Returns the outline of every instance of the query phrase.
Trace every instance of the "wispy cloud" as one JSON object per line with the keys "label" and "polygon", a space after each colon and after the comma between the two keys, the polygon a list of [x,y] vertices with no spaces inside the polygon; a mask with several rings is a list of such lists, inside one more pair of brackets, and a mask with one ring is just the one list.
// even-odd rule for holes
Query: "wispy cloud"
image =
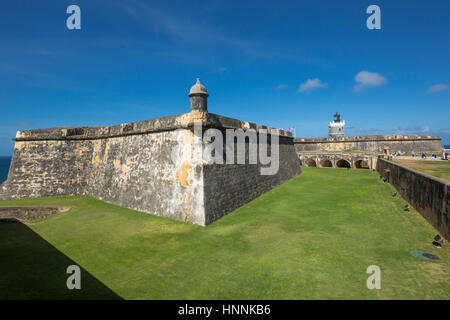
{"label": "wispy cloud", "polygon": [[9,76],[19,77],[27,86],[41,88],[47,88],[62,89],[70,91],[84,92],[94,90],[94,87],[88,89],[85,83],[81,83],[80,81],[74,80],[64,74],[52,73],[46,73],[46,70],[42,71],[37,69],[27,68],[18,63],[14,64],[6,64],[0,62],[0,72],[8,75]]}
{"label": "wispy cloud", "polygon": [[286,84],[281,83],[281,84],[278,85],[274,88],[277,90],[286,89],[284,88],[290,87]]}
{"label": "wispy cloud", "polygon": [[29,122],[20,120],[12,123],[0,124],[0,128],[3,129],[8,129],[23,128],[27,128],[31,126],[31,125]]}
{"label": "wispy cloud", "polygon": [[313,78],[315,79],[309,79],[305,82],[300,84],[298,91],[301,92],[305,92],[315,90],[321,88],[325,88],[329,85],[328,84],[323,82],[319,79],[317,78]]}
{"label": "wispy cloud", "polygon": [[450,84],[446,84],[440,83],[442,84],[437,84],[430,87],[428,90],[429,93],[434,93],[444,91],[449,91],[450,89]]}
{"label": "wispy cloud", "polygon": [[359,134],[379,134],[385,132],[385,130],[376,128],[363,128],[359,127],[361,128],[357,128],[353,131]]}
{"label": "wispy cloud", "polygon": [[145,28],[166,34],[184,41],[195,42],[207,41],[212,39],[214,32],[202,25],[201,21],[196,20],[196,23],[190,23],[185,17],[179,16],[174,16],[166,13],[144,2],[135,0],[131,0],[127,2],[123,1],[116,2],[135,22]]}
{"label": "wispy cloud", "polygon": [[[431,130],[429,126],[425,125],[424,126],[406,127],[395,127],[390,130],[383,129],[377,128],[367,128],[361,127],[353,128],[347,127],[346,129],[357,134],[380,134],[385,133],[390,134],[388,133],[401,134],[430,134]],[[443,129],[438,132],[443,133]]]}
{"label": "wispy cloud", "polygon": [[29,51],[30,54],[40,55],[43,56],[54,57],[67,56],[71,54],[70,50],[67,51],[55,50],[43,47],[39,47]]}
{"label": "wispy cloud", "polygon": [[392,130],[397,134],[419,133],[429,133],[430,131],[430,127],[425,125],[426,126],[407,127],[394,127]]}
{"label": "wispy cloud", "polygon": [[22,121],[20,120],[15,122],[14,121],[13,126],[20,127],[29,127],[32,125],[28,122],[26,121]]}
{"label": "wispy cloud", "polygon": [[225,67],[218,67],[220,68],[216,68],[214,72],[215,73],[219,74],[223,74],[228,72],[228,69]]}
{"label": "wispy cloud", "polygon": [[362,70],[354,77],[356,84],[353,88],[353,92],[358,92],[363,90],[369,87],[378,87],[383,85],[387,83],[387,79],[383,76],[376,72],[371,72],[364,70]]}
{"label": "wispy cloud", "polygon": [[[143,28],[153,33],[159,33],[185,46],[187,44],[195,44],[196,47],[210,45],[226,46],[248,57],[259,59],[277,59],[324,66],[330,64],[326,61],[300,55],[296,52],[289,52],[289,47],[283,47],[266,39],[263,42],[252,39],[245,38],[227,33],[223,28],[211,23],[211,15],[206,5],[204,9],[197,9],[195,17],[184,11],[182,13],[170,12],[157,8],[154,4],[138,0],[131,0],[127,1],[119,1],[113,2],[127,13],[132,20]],[[205,10],[208,14],[203,15],[207,18],[202,19],[201,10]],[[186,46],[182,49],[186,50]]]}

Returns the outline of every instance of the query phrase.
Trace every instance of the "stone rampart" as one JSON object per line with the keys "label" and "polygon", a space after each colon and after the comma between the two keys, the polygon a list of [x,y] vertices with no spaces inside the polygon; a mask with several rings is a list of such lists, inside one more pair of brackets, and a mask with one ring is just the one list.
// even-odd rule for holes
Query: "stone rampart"
{"label": "stone rampart", "polygon": [[[21,131],[17,133],[13,156],[8,178],[0,187],[0,199],[79,195],[90,195],[108,202],[145,212],[201,225],[208,224],[283,182],[299,174],[300,170],[291,134],[280,130],[204,112],[193,111],[186,114],[113,126],[56,128]],[[210,128],[217,128],[223,131],[227,129],[255,129],[258,133],[262,129],[280,136],[280,164],[278,173],[272,176],[260,175],[260,164],[230,165],[218,165],[205,162],[201,159],[194,163],[180,155],[173,155],[174,148],[192,149],[195,143],[194,123],[201,123],[203,130]]]}
{"label": "stone rampart", "polygon": [[308,151],[345,151],[356,150],[376,154],[403,152],[441,152],[443,148],[442,142],[440,136],[430,136],[407,134],[409,135],[370,135],[350,136],[331,138],[296,138],[294,141],[297,152]]}
{"label": "stone rampart", "polygon": [[450,183],[432,176],[418,172],[387,160],[379,159],[377,162],[377,170],[381,176],[394,186],[402,197],[407,201],[446,239],[450,242]]}

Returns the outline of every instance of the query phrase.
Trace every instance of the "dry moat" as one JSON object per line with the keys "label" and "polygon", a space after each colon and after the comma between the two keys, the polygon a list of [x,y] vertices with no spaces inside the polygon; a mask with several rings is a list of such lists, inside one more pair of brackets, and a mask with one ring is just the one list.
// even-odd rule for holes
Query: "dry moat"
{"label": "dry moat", "polygon": [[[141,299],[450,299],[450,248],[447,244],[438,250],[430,243],[437,231],[414,209],[404,212],[406,201],[399,197],[391,197],[395,190],[391,185],[380,180],[378,174],[369,170],[321,168],[304,168],[303,174],[279,186],[205,228],[169,219],[141,213],[102,202],[87,196],[0,201],[0,206],[69,206],[71,210],[56,214],[28,225],[18,224],[0,224],[0,255],[9,257],[0,261],[0,289],[0,299],[47,299],[83,298],[90,299],[110,298]],[[83,290],[67,290],[64,285],[66,281],[66,267],[71,264],[77,264],[83,267]],[[382,290],[368,290],[366,269],[370,265],[378,265],[382,271]],[[441,256],[442,260],[437,262],[421,260],[410,254],[418,249]]]}

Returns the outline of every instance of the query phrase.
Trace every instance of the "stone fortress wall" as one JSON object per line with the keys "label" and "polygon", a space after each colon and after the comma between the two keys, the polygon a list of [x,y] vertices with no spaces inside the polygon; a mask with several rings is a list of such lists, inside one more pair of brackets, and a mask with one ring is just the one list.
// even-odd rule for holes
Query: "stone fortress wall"
{"label": "stone fortress wall", "polygon": [[4,199],[88,194],[111,203],[146,212],[164,215],[172,218],[201,224],[201,208],[203,204],[202,171],[179,172],[183,167],[178,168],[171,160],[171,149],[178,144],[178,140],[192,135],[189,128],[190,114],[178,116],[144,121],[109,127],[100,127],[56,128],[24,131],[17,134],[11,166],[7,180],[0,188],[0,197]]}
{"label": "stone fortress wall", "polygon": [[430,136],[409,134],[405,135],[391,134],[393,135],[371,135],[349,136],[328,138],[297,138],[294,140],[295,146],[297,152],[310,151],[326,151],[330,152],[343,151],[361,151],[367,153],[377,154],[394,153],[398,151],[409,153],[413,151],[417,152],[441,152],[443,148],[442,142],[440,136]]}
{"label": "stone fortress wall", "polygon": [[305,166],[320,167],[342,167],[361,168],[366,167],[370,169],[375,169],[377,161],[379,155],[385,155],[397,152],[403,153],[420,152],[435,152],[439,154],[442,152],[443,145],[440,137],[409,134],[407,135],[372,135],[346,136],[323,138],[298,138],[294,139],[295,148],[301,165]]}
{"label": "stone fortress wall", "polygon": [[344,136],[344,131],[345,121],[341,121],[341,116],[337,111],[334,117],[334,121],[329,123],[329,138],[298,138],[294,140],[295,147],[301,165],[316,167],[331,167],[364,168],[375,169],[379,155],[389,155],[397,152],[404,153],[435,152],[440,153],[443,148],[441,138],[437,136],[428,136],[411,134],[405,135],[396,134],[384,135],[372,135]]}
{"label": "stone fortress wall", "polygon": [[393,185],[402,197],[406,200],[448,241],[450,241],[450,182],[416,171],[393,162],[380,159],[377,163],[376,169],[385,180]]}
{"label": "stone fortress wall", "polygon": [[[114,204],[153,214],[200,225],[207,225],[285,181],[301,173],[300,165],[326,167],[363,167],[376,168],[378,154],[399,152],[441,151],[442,143],[440,137],[412,135],[387,135],[331,136],[327,138],[293,138],[291,133],[209,113],[207,101],[208,94],[205,87],[198,81],[190,90],[191,113],[112,126],[94,127],[75,127],[55,128],[20,131],[16,134],[14,151],[8,178],[0,187],[0,199],[31,198],[56,196],[89,195]],[[186,156],[199,140],[204,149],[208,144],[198,137],[193,125],[201,123],[201,135],[209,128],[216,128],[223,133],[225,145],[227,129],[253,129],[257,132],[264,131],[276,134],[279,138],[279,171],[273,175],[261,175],[261,164],[249,164],[247,152],[245,164],[218,164],[199,159],[194,161]],[[244,145],[248,153],[250,141],[246,138]],[[224,144],[222,159],[226,158],[226,149]],[[174,154],[175,148],[181,148],[183,152]],[[258,139],[256,143],[259,149],[262,142]],[[237,141],[234,139],[235,159]],[[349,150],[358,152],[348,154]]]}
{"label": "stone fortress wall", "polygon": [[[207,225],[301,172],[295,150],[292,135],[287,132],[213,114],[207,112],[205,94],[194,92],[195,104],[191,96],[191,113],[112,126],[56,128],[21,131],[17,133],[13,156],[8,178],[0,187],[0,199],[31,198],[56,196],[89,195],[108,202],[140,211],[200,225]],[[186,153],[173,153],[174,148],[193,149],[195,140],[194,123],[201,123],[203,131],[208,128],[216,128],[222,131],[239,128],[259,131],[263,129],[280,137],[280,164],[278,173],[274,175],[260,175],[260,164],[233,165],[208,163],[201,159],[193,163],[191,158],[184,158]]]}

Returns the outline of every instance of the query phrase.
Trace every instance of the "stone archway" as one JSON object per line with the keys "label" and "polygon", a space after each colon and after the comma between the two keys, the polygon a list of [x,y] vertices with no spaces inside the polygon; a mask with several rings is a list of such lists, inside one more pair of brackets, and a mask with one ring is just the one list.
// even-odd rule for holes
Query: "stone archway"
{"label": "stone archway", "polygon": [[316,167],[317,165],[315,160],[311,158],[307,159],[305,162],[306,166],[311,167]]}
{"label": "stone archway", "polygon": [[333,167],[333,166],[332,162],[328,159],[322,159],[320,162],[320,166],[323,167]]}
{"label": "stone archway", "polygon": [[355,168],[362,169],[369,169],[369,166],[367,161],[363,159],[356,160],[354,164]]}
{"label": "stone archway", "polygon": [[351,166],[350,162],[344,159],[341,159],[336,162],[336,166],[339,168],[350,168]]}

